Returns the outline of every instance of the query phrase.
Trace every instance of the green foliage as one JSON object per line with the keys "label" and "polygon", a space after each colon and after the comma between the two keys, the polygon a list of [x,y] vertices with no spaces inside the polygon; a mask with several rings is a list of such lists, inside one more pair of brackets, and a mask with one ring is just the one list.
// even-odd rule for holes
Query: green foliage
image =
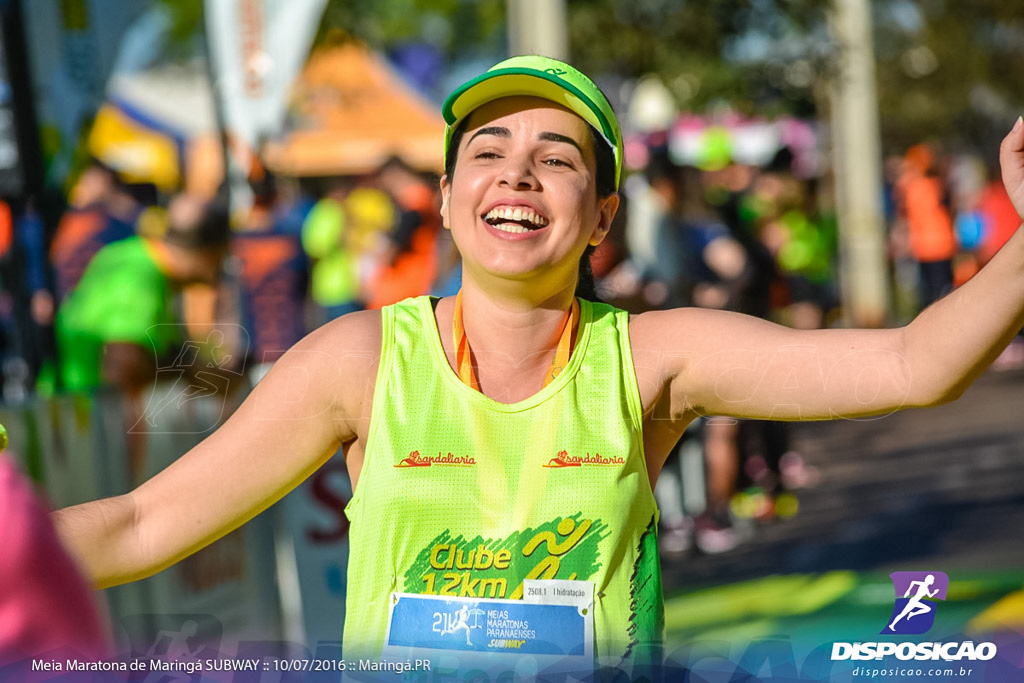
{"label": "green foliage", "polygon": [[[827,86],[834,73],[835,47],[829,27],[831,0],[568,0],[572,59],[585,71],[629,78],[648,73],[658,74],[685,110],[702,111],[722,100],[740,111],[770,115],[785,112],[827,118]],[[896,150],[925,139],[944,142],[947,148],[970,147],[992,150],[1024,106],[1024,24],[1018,0],[873,0],[878,92],[884,144]]]}
{"label": "green foliage", "polygon": [[168,13],[171,19],[170,29],[168,35],[168,49],[184,57],[192,55],[192,47],[196,36],[201,35],[203,30],[203,0],[157,0],[157,4],[162,5]]}
{"label": "green foliage", "polygon": [[421,41],[430,43],[440,48],[445,55],[457,59],[461,54],[472,53],[477,46],[500,40],[504,37],[505,0],[390,0],[383,2],[376,0],[328,0],[316,41],[320,43],[352,37],[382,50],[406,41]]}
{"label": "green foliage", "polygon": [[879,96],[884,139],[895,149],[904,149],[911,144],[928,139],[950,149],[968,146],[994,151],[996,141],[1009,129],[1024,104],[1024,26],[1016,0],[982,0],[968,3],[936,0],[915,0],[894,4],[875,1],[875,11]]}
{"label": "green foliage", "polygon": [[[743,112],[766,114],[792,113],[828,117],[823,108],[836,54],[828,24],[832,0],[566,0],[571,60],[585,71],[615,82],[653,73],[659,76],[684,110],[703,111],[722,101]],[[873,0],[879,105],[886,148],[899,149],[920,140],[944,141],[946,147],[969,146],[990,149],[1024,107],[1024,25],[1018,0]],[[408,41],[435,44],[451,66],[481,55],[502,58],[505,49],[507,0],[328,0],[315,43],[357,39],[384,51]],[[202,28],[202,0],[157,0],[171,11],[173,39],[183,45]]]}
{"label": "green foliage", "polygon": [[763,108],[784,100],[792,100],[788,108],[800,109],[813,100],[813,77],[794,87],[777,74],[793,59],[810,59],[809,69],[820,72],[821,35],[827,3],[823,0],[799,2],[787,0],[707,0],[700,2],[682,0],[568,0],[573,58],[583,69],[599,73],[611,71],[628,78],[650,73],[659,74],[683,108],[699,110],[724,99],[741,109]]}

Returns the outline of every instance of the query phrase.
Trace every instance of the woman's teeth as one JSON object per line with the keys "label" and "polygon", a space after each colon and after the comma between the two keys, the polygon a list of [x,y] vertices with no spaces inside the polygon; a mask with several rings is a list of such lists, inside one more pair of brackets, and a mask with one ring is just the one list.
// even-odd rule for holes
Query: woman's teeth
{"label": "woman's teeth", "polygon": [[549,221],[530,209],[521,207],[499,207],[489,211],[484,217],[485,222],[502,231],[515,234],[520,234],[544,227]]}

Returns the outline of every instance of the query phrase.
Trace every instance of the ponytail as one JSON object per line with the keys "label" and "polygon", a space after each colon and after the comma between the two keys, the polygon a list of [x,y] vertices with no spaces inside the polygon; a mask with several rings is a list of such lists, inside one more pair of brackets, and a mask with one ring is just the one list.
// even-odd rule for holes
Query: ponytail
{"label": "ponytail", "polygon": [[600,301],[597,291],[595,279],[593,273],[591,262],[591,258],[596,249],[594,245],[588,245],[583,254],[579,263],[578,277],[575,292],[575,296],[595,302]]}

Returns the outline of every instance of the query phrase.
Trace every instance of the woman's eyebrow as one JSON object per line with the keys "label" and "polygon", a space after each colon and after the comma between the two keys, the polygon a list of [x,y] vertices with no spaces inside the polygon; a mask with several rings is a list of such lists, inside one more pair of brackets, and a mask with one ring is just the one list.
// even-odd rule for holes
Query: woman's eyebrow
{"label": "woman's eyebrow", "polygon": [[585,154],[580,144],[574,139],[568,136],[553,132],[543,132],[538,135],[539,139],[547,141],[559,142],[569,144],[576,148],[581,154]]}
{"label": "woman's eyebrow", "polygon": [[509,129],[501,126],[491,126],[489,127],[485,127],[478,130],[470,137],[469,142],[471,142],[481,135],[493,135],[498,137],[509,138],[511,137],[511,133]]}

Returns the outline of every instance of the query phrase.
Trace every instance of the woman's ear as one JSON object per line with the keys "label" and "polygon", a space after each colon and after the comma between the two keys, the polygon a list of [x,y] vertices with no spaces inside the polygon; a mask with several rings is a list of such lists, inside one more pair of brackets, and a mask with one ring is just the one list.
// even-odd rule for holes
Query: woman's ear
{"label": "woman's ear", "polygon": [[447,173],[440,178],[440,188],[441,200],[440,213],[442,220],[442,224],[445,229],[450,230],[449,215],[449,202],[451,186],[448,180]]}
{"label": "woman's ear", "polygon": [[610,230],[620,203],[620,197],[616,192],[607,197],[599,199],[601,203],[599,208],[598,221],[589,241],[589,245],[597,247],[606,238]]}

